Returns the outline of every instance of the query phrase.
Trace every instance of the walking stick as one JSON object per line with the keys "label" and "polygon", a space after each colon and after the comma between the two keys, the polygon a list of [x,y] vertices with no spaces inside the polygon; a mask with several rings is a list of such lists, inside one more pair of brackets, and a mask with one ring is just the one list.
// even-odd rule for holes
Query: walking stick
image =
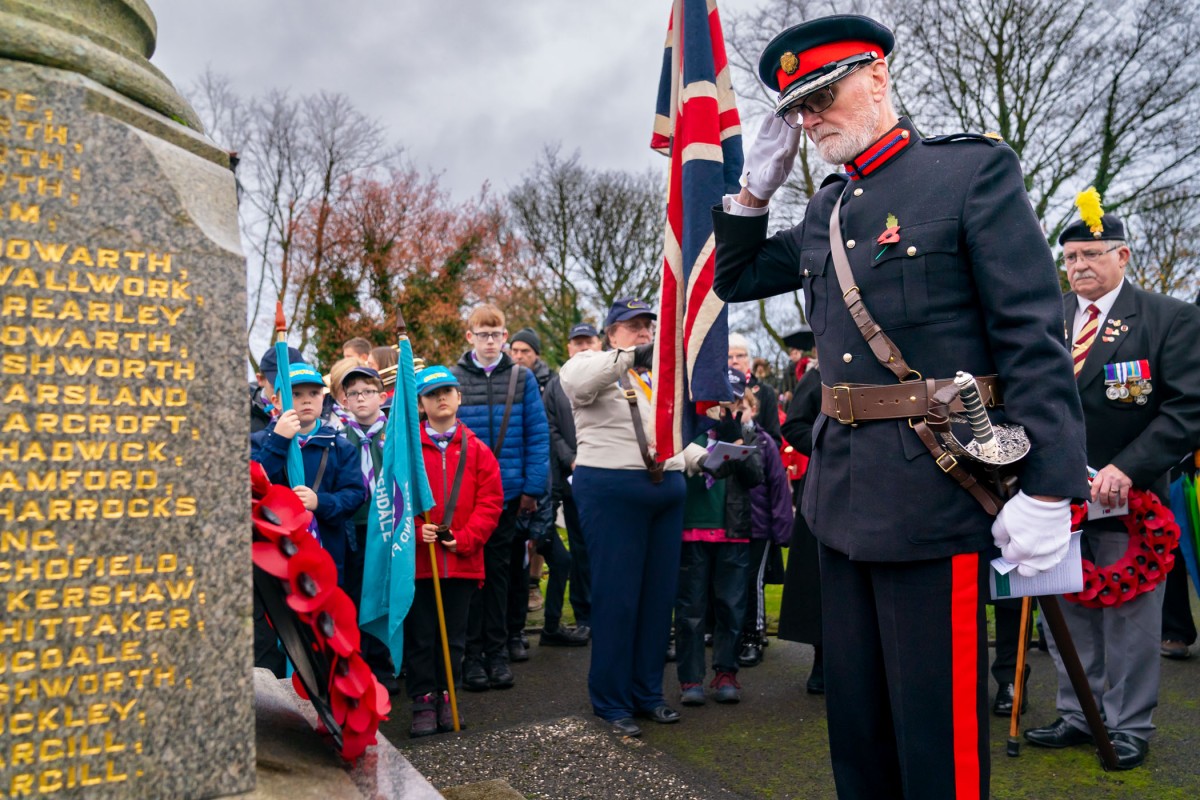
{"label": "walking stick", "polygon": [[1040,596],[1038,600],[1044,619],[1049,626],[1055,642],[1094,739],[1098,747],[1102,764],[1106,771],[1117,769],[1117,757],[1103,720],[1096,705],[1095,699],[1082,666],[1057,600],[1056,596]]}
{"label": "walking stick", "polygon": [[[437,564],[436,542],[430,542],[429,546],[433,580],[439,627],[453,721],[453,731],[460,732],[460,723],[457,704],[454,676],[445,620],[445,615]],[[462,453],[459,458],[465,458],[466,454]]]}
{"label": "walking stick", "polygon": [[1025,668],[1028,639],[1028,627],[1031,615],[1032,598],[1026,595],[1022,599],[1021,614],[1019,628],[1019,638],[1016,668],[1016,679],[1014,685],[1014,693],[1009,736],[1007,744],[1007,755],[1011,757],[1019,756],[1020,744],[1019,737],[1019,725],[1024,692],[1025,676]]}

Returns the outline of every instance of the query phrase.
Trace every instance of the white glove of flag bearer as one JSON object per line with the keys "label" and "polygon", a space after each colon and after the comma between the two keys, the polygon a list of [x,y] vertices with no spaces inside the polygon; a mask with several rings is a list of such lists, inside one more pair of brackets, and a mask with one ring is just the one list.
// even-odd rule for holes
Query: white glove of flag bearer
{"label": "white glove of flag bearer", "polygon": [[784,184],[792,170],[803,133],[802,129],[789,127],[780,117],[768,115],[761,125],[757,135],[746,154],[742,182],[752,195],[761,200],[769,200],[776,190]]}
{"label": "white glove of flag bearer", "polygon": [[1023,492],[1019,493],[1004,505],[994,521],[992,528],[993,539],[1005,559],[1018,565],[1018,574],[1027,577],[1032,577],[1057,565],[1067,554],[1070,542],[1071,513],[1069,500],[1045,501],[1034,499]]}

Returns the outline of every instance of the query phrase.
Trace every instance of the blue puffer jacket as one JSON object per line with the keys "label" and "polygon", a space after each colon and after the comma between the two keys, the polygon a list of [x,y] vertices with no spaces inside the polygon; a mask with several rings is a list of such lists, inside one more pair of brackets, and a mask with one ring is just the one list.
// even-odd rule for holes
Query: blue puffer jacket
{"label": "blue puffer jacket", "polygon": [[[459,381],[463,399],[457,416],[495,453],[500,466],[505,503],[523,494],[538,498],[548,493],[549,486],[550,439],[545,410],[537,380],[528,369],[516,365],[507,354],[502,354],[500,361],[490,375],[476,365],[469,350],[451,370]],[[499,436],[511,369],[520,370],[510,417],[501,452],[496,453],[493,444]]]}
{"label": "blue puffer jacket", "polygon": [[[301,450],[305,472],[302,482],[314,490],[319,504],[314,512],[323,547],[330,553],[338,567],[340,583],[345,555],[347,522],[367,499],[360,468],[358,450],[329,425],[323,424]],[[272,483],[294,486],[301,482],[293,480],[290,485],[285,477],[288,440],[274,433],[275,421],[251,437],[251,459],[262,464]],[[312,486],[323,455],[329,453],[319,486]]]}

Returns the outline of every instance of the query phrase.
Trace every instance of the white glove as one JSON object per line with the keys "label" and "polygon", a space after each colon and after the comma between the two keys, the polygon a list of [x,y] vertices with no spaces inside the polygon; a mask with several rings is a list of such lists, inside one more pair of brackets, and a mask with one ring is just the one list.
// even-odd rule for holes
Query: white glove
{"label": "white glove", "polygon": [[803,132],[800,128],[792,129],[779,117],[772,114],[765,118],[754,141],[746,154],[742,183],[756,198],[766,201],[782,186],[791,173],[799,147]]}
{"label": "white glove", "polygon": [[1021,491],[1002,507],[992,526],[993,539],[1005,559],[1018,565],[1018,573],[1025,577],[1032,577],[1057,565],[1067,554],[1070,542],[1071,514],[1069,499],[1050,502],[1034,499]]}

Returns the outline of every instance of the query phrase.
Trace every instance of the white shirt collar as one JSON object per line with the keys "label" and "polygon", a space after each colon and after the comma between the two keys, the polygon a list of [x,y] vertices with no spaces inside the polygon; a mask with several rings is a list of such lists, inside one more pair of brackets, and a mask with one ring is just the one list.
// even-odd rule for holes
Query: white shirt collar
{"label": "white shirt collar", "polygon": [[1088,317],[1087,308],[1091,305],[1096,305],[1099,310],[1099,319],[1101,323],[1108,319],[1111,309],[1125,282],[1124,278],[1113,290],[1095,300],[1089,300],[1079,295],[1076,296],[1078,307],[1078,312],[1075,318],[1073,341]]}

